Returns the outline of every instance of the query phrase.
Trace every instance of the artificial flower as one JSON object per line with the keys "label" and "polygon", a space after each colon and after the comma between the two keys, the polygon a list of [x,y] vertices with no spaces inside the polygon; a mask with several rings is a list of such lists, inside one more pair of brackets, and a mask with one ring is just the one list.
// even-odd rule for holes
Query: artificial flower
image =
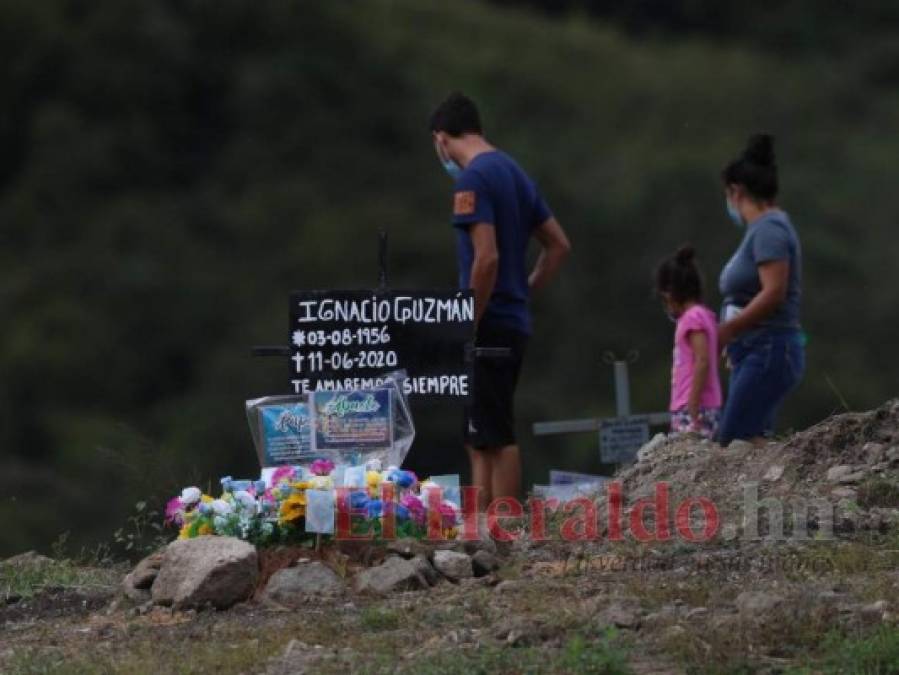
{"label": "artificial flower", "polygon": [[196,504],[201,500],[202,494],[201,490],[196,487],[188,487],[183,490],[180,499],[185,507],[190,507]]}
{"label": "artificial flower", "polygon": [[368,518],[371,519],[379,518],[383,512],[383,502],[379,499],[373,499],[368,502],[367,511],[368,509]]}
{"label": "artificial flower", "polygon": [[403,489],[407,489],[412,487],[417,482],[417,478],[414,472],[397,469],[395,468],[389,471],[386,479],[394,483],[399,487]]}
{"label": "artificial flower", "polygon": [[297,473],[293,466],[281,466],[276,469],[272,475],[271,480],[271,485],[275,486],[282,482],[290,483],[292,481],[297,477]]}
{"label": "artificial flower", "polygon": [[444,529],[454,527],[457,522],[457,507],[451,502],[445,500],[438,506],[438,511],[441,516],[442,525]]}
{"label": "artificial flower", "polygon": [[369,501],[368,495],[362,491],[352,491],[349,499],[351,508],[357,510],[366,509]]}
{"label": "artificial flower", "polygon": [[326,459],[316,459],[310,466],[311,473],[317,476],[328,476],[334,470],[335,466],[333,461]]}
{"label": "artificial flower", "polygon": [[282,502],[279,511],[279,521],[283,523],[292,523],[305,516],[306,501],[306,497],[304,493],[297,493],[292,495]]}
{"label": "artificial flower", "polygon": [[243,490],[234,493],[234,501],[239,508],[250,511],[255,511],[257,504],[255,497],[247,491]]}
{"label": "artificial flower", "polygon": [[184,505],[179,497],[174,497],[167,502],[165,509],[165,523],[168,525],[175,525],[180,527],[183,523],[183,513]]}
{"label": "artificial flower", "polygon": [[376,458],[374,458],[367,461],[365,465],[367,471],[371,471],[380,472],[382,468],[382,464],[380,460]]}
{"label": "artificial flower", "polygon": [[219,516],[225,516],[230,515],[233,511],[233,506],[227,501],[223,499],[217,499],[212,502],[210,506],[215,514]]}
{"label": "artificial flower", "polygon": [[401,497],[400,501],[400,505],[407,509],[410,516],[417,524],[424,525],[426,521],[426,512],[424,504],[418,496],[411,494],[406,494]]}

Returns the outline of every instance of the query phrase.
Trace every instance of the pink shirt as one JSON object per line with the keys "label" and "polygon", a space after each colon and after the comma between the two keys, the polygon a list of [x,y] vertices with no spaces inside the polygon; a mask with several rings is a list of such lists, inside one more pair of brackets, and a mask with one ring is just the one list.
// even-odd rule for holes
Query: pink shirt
{"label": "pink shirt", "polygon": [[709,351],[709,362],[708,377],[700,396],[700,407],[709,408],[719,408],[723,404],[718,372],[717,320],[714,313],[705,306],[696,304],[679,317],[676,324],[673,357],[670,411],[679,410],[688,407],[694,364],[694,354],[689,342],[689,334],[694,331],[702,331],[706,333]]}

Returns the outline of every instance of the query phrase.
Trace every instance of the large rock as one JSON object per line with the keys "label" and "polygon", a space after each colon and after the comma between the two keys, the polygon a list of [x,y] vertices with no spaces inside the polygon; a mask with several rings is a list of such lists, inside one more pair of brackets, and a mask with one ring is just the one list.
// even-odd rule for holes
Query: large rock
{"label": "large rock", "polygon": [[487,575],[497,570],[500,566],[496,557],[491,553],[485,550],[480,550],[475,552],[471,559],[474,575],[478,577]]}
{"label": "large rock", "polygon": [[164,559],[164,551],[157,551],[140,561],[135,567],[123,580],[122,585],[125,595],[129,598],[138,602],[150,600],[151,594],[150,590],[159,572]]}
{"label": "large rock", "polygon": [[456,581],[473,576],[472,559],[464,553],[448,550],[439,550],[434,553],[434,567],[445,576],[451,580]]}
{"label": "large rock", "polygon": [[0,561],[1,564],[16,568],[38,568],[48,566],[54,563],[53,559],[43,555],[39,554],[35,550],[31,550]]}
{"label": "large rock", "polygon": [[420,556],[429,559],[433,556],[433,547],[425,543],[413,538],[403,538],[391,541],[387,544],[386,549],[388,552],[397,554],[405,558],[410,559]]}
{"label": "large rock", "polygon": [[604,629],[611,627],[622,629],[635,630],[639,629],[641,625],[641,616],[638,605],[632,603],[614,602],[605,608],[597,614],[597,628]]}
{"label": "large rock", "polygon": [[236,538],[216,536],[202,536],[197,538],[174,541],[166,548],[159,573],[152,585],[152,598],[155,603],[182,609],[192,607],[198,608],[211,605],[218,609],[224,609],[247,599],[253,594],[258,577],[258,561],[255,547]]}
{"label": "large rock", "polygon": [[262,596],[262,600],[295,609],[303,605],[311,598],[316,598],[332,596],[342,593],[345,587],[344,581],[335,572],[325,565],[319,562],[310,562],[279,570],[272,576],[267,584]]}
{"label": "large rock", "polygon": [[828,469],[826,476],[826,481],[833,483],[841,483],[845,481],[845,479],[853,473],[853,467],[849,465],[837,465]]}
{"label": "large rock", "polygon": [[423,558],[408,560],[401,557],[389,557],[380,565],[364,570],[356,575],[354,585],[357,592],[363,593],[386,594],[397,591],[414,590],[428,588],[429,584],[420,566]]}

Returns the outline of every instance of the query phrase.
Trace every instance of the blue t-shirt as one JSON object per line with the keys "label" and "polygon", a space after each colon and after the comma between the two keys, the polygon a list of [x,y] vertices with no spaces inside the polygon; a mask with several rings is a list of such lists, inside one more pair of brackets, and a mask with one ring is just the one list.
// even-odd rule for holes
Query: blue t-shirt
{"label": "blue t-shirt", "polygon": [[531,321],[528,303],[529,297],[527,251],[530,237],[534,230],[552,215],[534,183],[511,157],[500,151],[491,151],[477,155],[460,174],[454,186],[453,223],[457,231],[457,244],[460,288],[470,288],[470,276],[474,255],[474,250],[469,231],[470,226],[477,223],[485,223],[494,225],[499,259],[496,282],[482,321],[531,334]]}
{"label": "blue t-shirt", "polygon": [[787,214],[779,210],[772,210],[749,225],[743,240],[736,252],[721,272],[719,286],[725,305],[746,306],[762,289],[757,265],[770,261],[787,260],[789,264],[788,289],[784,302],[768,317],[761,323],[761,327],[778,328],[800,328],[801,278],[802,256],[799,238]]}

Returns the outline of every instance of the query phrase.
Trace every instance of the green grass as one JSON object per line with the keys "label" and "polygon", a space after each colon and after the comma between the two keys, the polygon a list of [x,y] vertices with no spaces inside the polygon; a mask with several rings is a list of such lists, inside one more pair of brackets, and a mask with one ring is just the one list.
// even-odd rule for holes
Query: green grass
{"label": "green grass", "polygon": [[[534,647],[523,647],[519,648],[490,646],[473,649],[456,649],[437,652],[425,659],[419,659],[413,664],[389,672],[412,673],[419,675],[452,675],[463,672],[472,675],[498,675],[559,674],[626,675],[632,672],[627,664],[627,654],[623,646],[616,644],[616,634],[610,632],[598,639],[576,636],[567,641],[561,648],[553,649]],[[372,669],[365,672],[384,672],[379,665],[372,664]]]}
{"label": "green grass", "polygon": [[402,614],[397,610],[373,606],[367,607],[362,611],[360,618],[361,627],[365,630],[374,632],[392,630],[399,628],[402,622]]}
{"label": "green grass", "polygon": [[58,588],[84,591],[108,589],[118,584],[122,572],[113,568],[82,567],[68,560],[55,560],[44,564],[11,565],[0,563],[0,597],[4,600],[15,597],[28,598],[47,589]]}
{"label": "green grass", "polygon": [[899,502],[899,481],[882,478],[874,478],[863,483],[859,486],[857,498],[860,505],[865,508],[869,509],[873,507],[883,507],[894,508]]}
{"label": "green grass", "polygon": [[823,661],[823,668],[826,673],[849,673],[863,675],[899,675],[899,626],[882,626],[869,636],[858,638],[841,636],[833,633],[823,642],[826,655]]}

